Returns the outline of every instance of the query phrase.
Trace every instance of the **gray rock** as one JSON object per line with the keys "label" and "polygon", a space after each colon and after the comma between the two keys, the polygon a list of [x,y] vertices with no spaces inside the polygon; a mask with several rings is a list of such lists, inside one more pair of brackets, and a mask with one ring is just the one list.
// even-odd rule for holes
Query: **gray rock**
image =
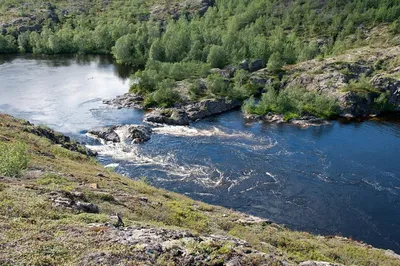
{"label": "gray rock", "polygon": [[112,142],[116,143],[120,142],[120,139],[118,135],[115,131],[116,127],[115,126],[113,127],[109,127],[98,129],[93,129],[88,131],[88,133],[97,137],[103,140],[108,142]]}
{"label": "gray rock", "polygon": [[190,120],[194,121],[195,120],[202,119],[206,117],[223,113],[232,110],[241,106],[241,102],[224,98],[225,99],[209,99],[203,100],[197,103],[191,104],[184,107],[185,110]]}
{"label": "gray rock", "polygon": [[263,120],[266,122],[270,123],[274,123],[279,124],[287,122],[284,120],[284,116],[280,114],[274,114],[270,113],[265,116],[264,116]]}
{"label": "gray rock", "polygon": [[144,120],[144,122],[160,124],[177,125],[189,125],[189,119],[187,114],[184,110],[173,108],[175,109],[156,109],[145,115]]}
{"label": "gray rock", "polygon": [[54,193],[50,193],[49,198],[52,202],[52,205],[56,208],[63,208],[76,210],[88,213],[99,213],[100,211],[98,206],[92,203],[79,201],[76,201],[75,198],[79,198],[84,199],[84,195],[77,195],[73,193],[64,192],[66,193],[58,192],[52,192]]}
{"label": "gray rock", "polygon": [[300,266],[344,266],[343,264],[333,263],[326,262],[314,261],[307,261],[300,263]]}
{"label": "gray rock", "polygon": [[84,155],[91,156],[95,156],[98,154],[94,152],[93,152],[84,146],[77,142],[71,140],[70,137],[64,135],[49,128],[41,126],[35,126],[32,124],[28,122],[25,126],[24,131],[28,132],[41,137],[44,137],[50,140],[53,144],[57,144],[66,149],[83,154]]}
{"label": "gray rock", "polygon": [[[394,78],[390,76],[386,76],[383,74],[378,74],[371,79],[371,85],[375,88],[384,93],[388,93],[388,99],[390,104],[394,105],[394,107],[398,110],[400,110],[400,80]],[[399,69],[398,73],[400,77],[400,70]]]}
{"label": "gray rock", "polygon": [[110,100],[103,100],[104,105],[105,104],[110,105],[116,108],[121,108],[138,109],[142,109],[142,107],[143,97],[139,95],[135,94],[127,93]]}
{"label": "gray rock", "polygon": [[218,74],[222,77],[226,79],[228,79],[233,78],[236,72],[236,68],[232,66],[228,66],[228,67],[223,68],[225,69],[214,68],[209,71],[212,73]]}
{"label": "gray rock", "polygon": [[141,143],[147,141],[151,139],[152,130],[150,127],[142,125],[117,125],[114,126],[98,129],[89,130],[88,132],[89,136],[93,136],[102,140],[106,142],[110,142],[117,143],[124,141],[132,141],[135,143]]}
{"label": "gray rock", "polygon": [[96,205],[91,203],[81,202],[80,203],[79,201],[75,203],[73,207],[80,211],[82,211],[88,213],[99,213],[99,207]]}
{"label": "gray rock", "polygon": [[[240,239],[217,235],[195,235],[186,231],[157,228],[141,227],[128,227],[120,229],[110,226],[100,237],[102,241],[112,244],[119,244],[138,248],[133,248],[126,252],[122,253],[110,252],[106,251],[87,254],[83,257],[78,265],[116,265],[123,261],[128,261],[134,265],[138,264],[155,265],[159,264],[158,257],[162,256],[173,265],[208,265],[211,260],[210,254],[197,246],[209,244],[211,248],[216,249],[226,246],[230,246],[230,252],[218,254],[214,259],[217,261],[225,261],[229,265],[233,266],[238,265],[249,265],[256,261],[260,265],[290,265],[284,260],[275,255],[263,253],[251,248],[248,243]],[[96,225],[99,227],[104,227],[104,225]]]}

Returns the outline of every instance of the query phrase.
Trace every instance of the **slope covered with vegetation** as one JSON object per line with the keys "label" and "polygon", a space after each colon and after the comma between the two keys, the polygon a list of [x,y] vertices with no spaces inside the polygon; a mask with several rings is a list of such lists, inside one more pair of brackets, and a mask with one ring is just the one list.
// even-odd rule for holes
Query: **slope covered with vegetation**
{"label": "slope covered with vegetation", "polygon": [[[354,0],[350,1],[332,0],[292,0],[288,1],[266,0],[184,0],[146,1],[135,0],[125,1],[18,1],[9,0],[0,2],[0,21],[3,21],[3,36],[0,36],[0,52],[31,52],[41,54],[76,53],[101,53],[112,54],[118,62],[134,66],[138,70],[133,78],[134,82],[131,91],[146,96],[145,106],[171,106],[184,100],[176,91],[176,82],[187,80],[189,95],[192,100],[207,97],[227,97],[243,100],[256,93],[255,88],[246,83],[242,82],[244,73],[237,73],[237,81],[228,85],[210,70],[240,63],[243,59],[258,59],[263,61],[269,70],[278,77],[282,75],[282,66],[342,53],[351,48],[369,45],[378,46],[392,46],[400,44],[400,1]],[[380,25],[384,31],[379,38],[370,38],[370,33]],[[198,82],[193,81],[202,78],[207,78],[207,92],[202,91]]]}
{"label": "slope covered with vegetation", "polygon": [[[115,265],[122,262],[126,265],[151,264],[160,265],[198,265],[216,265],[236,259],[247,265],[277,265],[281,262],[295,264],[309,260],[327,261],[351,265],[399,265],[400,259],[398,255],[341,237],[324,237],[289,230],[284,227],[230,210],[194,201],[184,196],[152,187],[138,177],[137,181],[124,177],[104,168],[88,155],[87,150],[78,146],[67,138],[44,127],[37,127],[29,123],[4,115],[0,115],[0,265]],[[117,212],[122,218],[122,224],[115,216]]]}

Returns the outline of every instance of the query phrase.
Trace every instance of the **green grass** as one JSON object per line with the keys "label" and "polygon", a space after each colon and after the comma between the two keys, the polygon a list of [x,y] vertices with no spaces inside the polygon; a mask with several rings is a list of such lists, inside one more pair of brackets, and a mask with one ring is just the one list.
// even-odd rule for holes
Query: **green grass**
{"label": "green grass", "polygon": [[[215,234],[243,239],[249,243],[253,248],[266,253],[280,254],[281,258],[293,263],[314,259],[341,263],[347,265],[398,265],[399,261],[392,257],[387,256],[383,250],[374,249],[348,239],[337,237],[316,236],[308,233],[292,231],[282,226],[271,224],[242,225],[236,220],[246,218],[243,214],[220,207],[198,202],[182,195],[155,188],[142,181],[135,181],[106,170],[100,165],[90,160],[74,160],[67,154],[59,153],[55,159],[42,154],[51,153],[56,146],[43,138],[24,131],[26,127],[20,121],[0,114],[0,130],[2,137],[8,138],[10,143],[24,143],[30,162],[27,169],[20,174],[19,178],[9,177],[0,178],[0,265],[75,265],[88,254],[94,252],[104,252],[108,254],[116,254],[124,259],[135,247],[104,241],[107,227],[90,227],[92,223],[111,223],[110,216],[120,213],[126,226],[135,225],[145,225],[152,227],[171,228],[199,233]],[[81,198],[99,206],[100,214],[81,213],[71,209],[55,208],[49,198],[50,193],[66,193],[71,190],[82,193]],[[201,244],[188,243],[186,247],[194,253],[208,254],[211,262],[220,263],[233,252],[229,243],[205,242]],[[162,265],[167,265],[173,261],[172,257],[162,255],[156,259]],[[88,186],[92,183],[98,184],[99,189],[93,189]],[[97,176],[100,171],[105,177]],[[252,263],[250,253],[248,264]],[[39,174],[32,174],[39,169]],[[141,200],[145,196],[146,201]]]}

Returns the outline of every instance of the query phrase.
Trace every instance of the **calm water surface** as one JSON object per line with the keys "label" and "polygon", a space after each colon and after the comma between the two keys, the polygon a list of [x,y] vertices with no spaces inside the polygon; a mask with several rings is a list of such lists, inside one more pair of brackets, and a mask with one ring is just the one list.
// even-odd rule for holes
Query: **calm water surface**
{"label": "calm water surface", "polygon": [[270,125],[259,123],[246,123],[238,111],[211,118],[195,123],[190,127],[157,127],[151,141],[143,145],[101,145],[85,136],[86,130],[95,127],[114,124],[141,123],[143,112],[135,110],[116,110],[102,104],[102,100],[124,93],[129,89],[128,77],[131,70],[114,64],[106,57],[4,57],[0,58],[0,111],[27,119],[38,124],[45,124],[87,143],[100,153],[99,159],[104,165],[114,164],[119,172],[131,177],[147,176],[153,185],[188,195],[193,198],[271,219],[275,222],[287,224],[290,228],[325,234],[337,234],[368,242],[379,247],[393,249],[400,254],[400,122],[399,118],[348,124],[336,122],[326,126],[304,129],[289,125]]}

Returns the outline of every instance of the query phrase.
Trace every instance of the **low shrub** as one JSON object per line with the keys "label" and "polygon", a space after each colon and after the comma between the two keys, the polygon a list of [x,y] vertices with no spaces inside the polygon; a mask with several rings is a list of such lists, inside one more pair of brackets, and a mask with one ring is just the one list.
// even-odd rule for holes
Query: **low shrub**
{"label": "low shrub", "polygon": [[166,79],[161,82],[157,85],[157,90],[153,92],[147,96],[144,103],[145,107],[164,107],[162,108],[170,107],[174,106],[177,103],[181,101],[181,97],[179,93],[173,88],[175,84],[174,85],[174,81],[170,79]]}
{"label": "low shrub", "polygon": [[284,115],[286,121],[300,116],[309,115],[325,118],[330,118],[336,115],[338,110],[337,100],[335,98],[315,92],[306,90],[301,88],[288,88],[281,91],[277,91],[271,88],[269,88],[268,92],[262,95],[261,99],[257,104],[253,96],[243,104],[242,110],[246,113],[250,114],[265,115],[270,112]]}
{"label": "low shrub", "polygon": [[379,91],[372,86],[369,80],[365,75],[361,75],[359,79],[357,80],[351,80],[347,86],[342,89],[344,92],[348,92],[348,91],[363,95],[370,93],[378,93]]}
{"label": "low shrub", "polygon": [[27,168],[28,163],[30,158],[28,154],[26,144],[19,142],[15,143],[0,143],[0,174],[12,177],[16,177],[20,176],[22,171]]}

